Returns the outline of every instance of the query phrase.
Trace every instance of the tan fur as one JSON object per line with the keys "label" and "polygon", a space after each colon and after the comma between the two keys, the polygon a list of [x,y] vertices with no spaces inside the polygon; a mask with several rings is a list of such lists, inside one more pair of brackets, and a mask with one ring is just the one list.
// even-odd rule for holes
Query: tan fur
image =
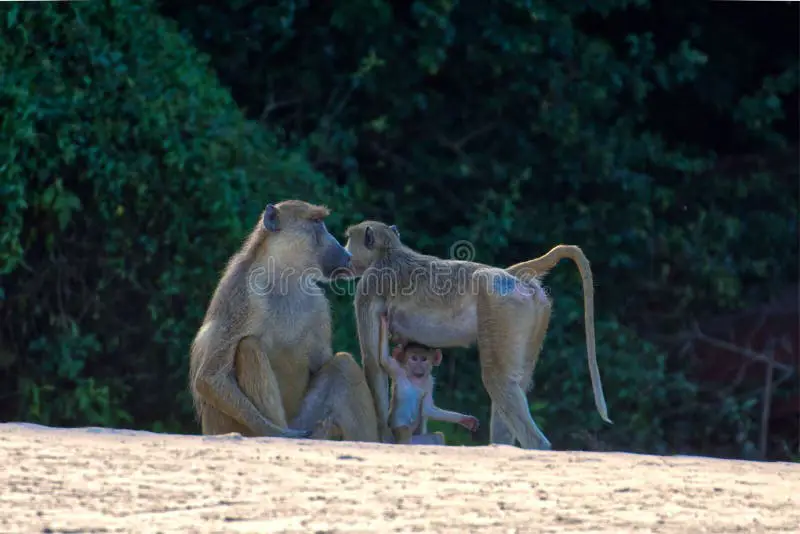
{"label": "tan fur", "polygon": [[[591,291],[591,275],[583,254],[576,255],[577,247],[557,248],[540,258],[512,266],[507,270],[469,261],[445,260],[416,252],[403,244],[396,229],[378,221],[365,221],[348,229],[346,247],[352,255],[354,274],[359,277],[355,300],[357,326],[366,376],[373,396],[381,435],[386,432],[384,425],[388,418],[388,380],[378,364],[379,315],[388,312],[392,317],[392,334],[430,346],[441,347],[468,347],[477,343],[482,371],[482,379],[492,402],[490,430],[492,443],[512,443],[516,438],[523,448],[550,448],[549,442],[531,417],[526,394],[532,384],[532,375],[547,332],[552,304],[538,279],[557,263],[558,254],[575,259],[584,278],[584,292]],[[593,301],[590,293],[585,299],[587,310],[587,341],[597,409],[603,419],[610,423],[594,358]]]}
{"label": "tan fur", "polygon": [[275,205],[268,205],[259,221],[239,251],[231,258],[215,291],[202,324],[191,346],[189,384],[203,435],[238,432],[244,436],[306,437],[328,419],[338,428],[346,429],[345,440],[377,441],[374,409],[363,372],[351,355],[344,353],[333,355],[331,347],[331,321],[328,301],[316,283],[334,277],[338,268],[349,268],[349,255],[323,225],[328,209],[297,200],[288,200]]}

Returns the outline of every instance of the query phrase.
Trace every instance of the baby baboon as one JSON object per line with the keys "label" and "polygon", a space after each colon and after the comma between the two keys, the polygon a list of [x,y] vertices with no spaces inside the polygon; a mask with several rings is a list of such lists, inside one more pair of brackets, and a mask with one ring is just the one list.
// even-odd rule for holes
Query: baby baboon
{"label": "baby baboon", "polygon": [[[371,220],[348,228],[346,248],[351,254],[354,274],[361,277],[356,288],[355,304],[358,333],[366,375],[375,403],[380,433],[384,436],[388,414],[388,380],[378,364],[379,355],[375,353],[379,342],[380,314],[391,313],[391,332],[404,339],[436,347],[469,347],[477,342],[482,371],[482,380],[492,401],[490,432],[492,443],[513,444],[515,438],[526,449],[536,448],[549,449],[550,444],[531,416],[526,395],[532,383],[532,374],[548,328],[552,304],[536,276],[520,278],[503,269],[468,261],[446,260],[416,252],[402,243],[396,227]],[[584,266],[579,263],[584,280],[587,345],[596,406],[603,420],[610,423],[596,363],[591,276],[587,261]],[[511,266],[512,273],[541,275],[554,265],[554,257],[566,251],[560,249],[535,260]]]}
{"label": "baby baboon", "polygon": [[191,346],[189,379],[191,391],[203,434],[239,433],[245,436],[305,437],[325,419],[329,417],[347,440],[378,441],[375,412],[363,372],[351,355],[344,353],[332,354],[329,303],[316,282],[328,280],[350,265],[350,255],[326,229],[324,221],[329,212],[326,208],[297,200],[287,200],[274,205],[268,203],[260,220],[242,247],[230,260],[212,298],[203,322]]}
{"label": "baby baboon", "polygon": [[408,444],[412,442],[412,436],[427,435],[427,419],[431,419],[459,424],[473,432],[477,430],[479,423],[477,418],[456,412],[439,409],[433,401],[434,381],[432,374],[433,367],[440,365],[442,357],[441,349],[433,349],[413,343],[406,344],[404,348],[397,348],[390,356],[388,339],[389,329],[387,314],[381,314],[380,339],[380,360],[383,367],[393,379],[389,417],[390,427],[394,434],[396,443]]}

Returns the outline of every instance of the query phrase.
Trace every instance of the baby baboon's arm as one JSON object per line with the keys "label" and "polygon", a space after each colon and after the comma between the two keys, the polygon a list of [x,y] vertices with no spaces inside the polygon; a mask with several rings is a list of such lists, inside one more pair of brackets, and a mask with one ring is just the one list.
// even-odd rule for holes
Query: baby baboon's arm
{"label": "baby baboon's arm", "polygon": [[405,376],[405,371],[402,367],[390,354],[388,338],[388,320],[386,314],[380,314],[379,346],[378,354],[379,356],[379,361],[382,366],[395,382]]}
{"label": "baby baboon's arm", "polygon": [[430,419],[459,424],[464,427],[473,432],[477,430],[479,423],[478,419],[472,416],[463,414],[458,412],[450,411],[441,409],[434,405],[432,396],[429,392],[423,399],[423,416]]}

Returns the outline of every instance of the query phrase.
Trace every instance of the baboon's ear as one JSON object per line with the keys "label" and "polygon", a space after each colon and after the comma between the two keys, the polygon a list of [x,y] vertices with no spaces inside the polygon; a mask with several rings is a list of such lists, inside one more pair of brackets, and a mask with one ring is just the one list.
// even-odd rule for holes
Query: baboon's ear
{"label": "baboon's ear", "polygon": [[263,217],[263,225],[266,230],[272,232],[278,232],[280,228],[278,217],[278,210],[272,203],[267,204]]}
{"label": "baboon's ear", "polygon": [[432,362],[435,367],[440,365],[442,361],[442,353],[440,349],[436,349],[434,353],[433,362]]}
{"label": "baboon's ear", "polygon": [[364,246],[368,249],[372,249],[374,245],[374,233],[371,227],[367,226],[365,230],[364,239]]}
{"label": "baboon's ear", "polygon": [[396,234],[399,239],[400,235],[398,228],[395,226],[397,225],[391,225],[389,228]]}

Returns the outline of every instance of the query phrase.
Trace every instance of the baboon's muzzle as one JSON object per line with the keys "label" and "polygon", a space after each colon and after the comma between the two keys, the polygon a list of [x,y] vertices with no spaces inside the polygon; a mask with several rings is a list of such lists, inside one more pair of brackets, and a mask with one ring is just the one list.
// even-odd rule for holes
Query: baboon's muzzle
{"label": "baboon's muzzle", "polygon": [[334,240],[334,244],[332,244],[326,248],[321,260],[321,268],[324,276],[331,279],[348,278],[353,276],[353,271],[351,258],[351,254],[340,244]]}

